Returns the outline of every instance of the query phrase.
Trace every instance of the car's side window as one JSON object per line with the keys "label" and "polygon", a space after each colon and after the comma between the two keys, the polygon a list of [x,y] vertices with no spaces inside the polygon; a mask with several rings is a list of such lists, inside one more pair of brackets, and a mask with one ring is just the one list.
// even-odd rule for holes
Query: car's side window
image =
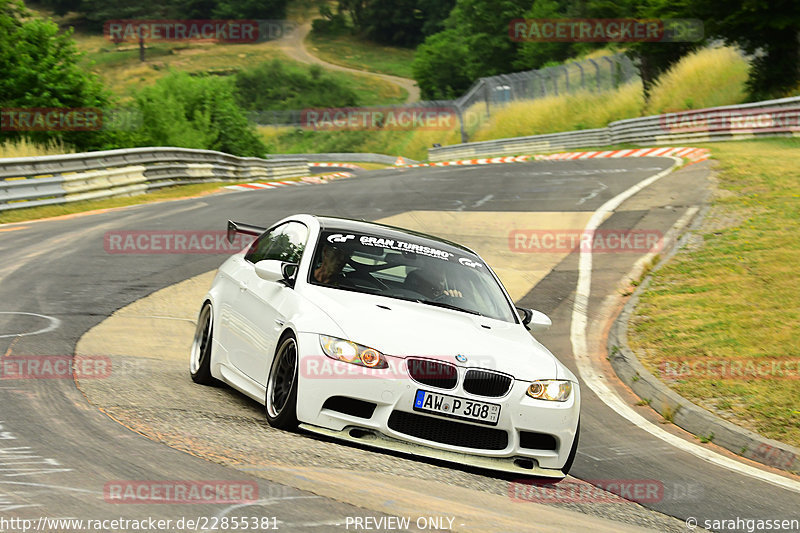
{"label": "car's side window", "polygon": [[297,222],[289,222],[283,226],[283,231],[277,237],[273,244],[268,251],[266,259],[276,259],[282,261],[293,263],[298,263],[305,248],[309,233],[308,229],[304,224]]}
{"label": "car's side window", "polygon": [[270,247],[275,243],[287,224],[282,224],[263,234],[253,243],[245,256],[245,260],[246,260],[252,263],[256,263],[267,258]]}
{"label": "car's side window", "polygon": [[245,256],[246,260],[253,263],[269,259],[274,259],[287,262],[298,263],[308,239],[308,229],[304,224],[297,222],[288,222],[273,229],[259,237],[253,244]]}

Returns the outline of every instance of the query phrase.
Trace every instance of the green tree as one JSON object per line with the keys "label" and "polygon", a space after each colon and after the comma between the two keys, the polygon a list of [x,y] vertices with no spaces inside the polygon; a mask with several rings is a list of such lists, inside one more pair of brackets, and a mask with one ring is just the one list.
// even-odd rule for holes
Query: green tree
{"label": "green tree", "polygon": [[378,43],[412,48],[422,42],[425,37],[444,29],[444,22],[455,4],[455,0],[339,0],[335,11],[327,4],[322,4],[319,9],[321,17],[313,22],[314,31],[321,34],[335,35],[348,32],[359,35]]}
{"label": "green tree", "polygon": [[[414,61],[415,78],[420,87],[423,98],[438,98],[463,92],[479,77],[516,71],[514,64],[520,44],[510,39],[508,30],[510,21],[523,16],[530,6],[530,0],[457,0],[442,32],[429,36],[419,48]],[[446,67],[448,59],[454,64]],[[444,76],[440,69],[445,68]]]}
{"label": "green tree", "polygon": [[[515,69],[520,70],[538,69],[553,61],[561,62],[575,55],[582,47],[586,48],[589,46],[574,43],[556,42],[544,42],[528,41],[521,44],[514,62]],[[524,15],[524,19],[553,19],[582,16],[580,14],[568,12],[565,4],[556,0],[534,0],[533,5]]]}
{"label": "green tree", "polygon": [[364,23],[355,29],[370,39],[380,43],[399,46],[412,47],[417,45],[423,40],[425,36],[435,32],[444,27],[444,23],[455,3],[455,0],[372,0],[364,6]]}
{"label": "green tree", "polygon": [[219,77],[194,77],[182,72],[173,72],[158,81],[154,86],[143,89],[136,97],[137,106],[142,116],[142,129],[137,143],[144,146],[173,146],[215,150],[242,156],[253,156],[262,157],[267,149],[235,101],[233,80]]}
{"label": "green tree", "polygon": [[[110,97],[97,78],[78,64],[80,56],[69,33],[61,33],[54,21],[34,17],[18,0],[0,0],[0,104],[0,108],[104,108],[108,106]],[[28,132],[0,131],[0,138],[17,138],[24,135],[38,141],[45,141],[57,138],[80,149],[88,149],[100,146],[107,142],[106,133],[102,131],[81,132],[77,131],[67,132],[50,131]]]}
{"label": "green tree", "polygon": [[463,66],[469,61],[469,51],[461,33],[454,29],[447,29],[427,38],[424,43],[417,48],[412,66],[415,80],[417,81],[422,97],[428,99],[453,99],[462,94],[472,83],[473,79]]}
{"label": "green tree", "polygon": [[225,19],[283,19],[286,15],[287,0],[220,0],[213,12],[214,18]]}
{"label": "green tree", "polygon": [[730,43],[735,43],[754,56],[748,86],[753,100],[782,96],[793,89],[797,89],[800,82],[800,3],[795,0],[731,0],[722,8],[712,0],[699,0],[690,4],[693,14],[705,21],[707,35],[722,38]]}
{"label": "green tree", "polygon": [[138,0],[115,0],[111,2],[104,0],[82,0],[75,11],[82,16],[84,26],[88,29],[94,31],[102,31],[105,23],[112,20],[147,19],[152,20],[181,18],[181,14],[177,10],[174,1],[168,0],[154,4],[143,3]]}
{"label": "green tree", "polygon": [[[640,75],[646,100],[653,85],[659,76],[664,73],[683,56],[705,43],[705,39],[699,41],[678,42],[639,42],[631,43],[627,48],[627,54],[638,63]],[[634,16],[643,19],[656,19],[663,20],[692,18],[696,16],[693,6],[694,0],[646,0],[641,3],[632,4],[628,6]]]}

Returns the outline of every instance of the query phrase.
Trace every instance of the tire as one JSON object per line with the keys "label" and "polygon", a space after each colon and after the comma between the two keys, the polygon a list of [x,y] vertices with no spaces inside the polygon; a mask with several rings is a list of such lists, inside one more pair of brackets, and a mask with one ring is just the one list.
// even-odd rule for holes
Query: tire
{"label": "tire", "polygon": [[267,421],[273,427],[284,430],[294,430],[298,424],[296,412],[297,398],[298,363],[298,352],[296,339],[291,333],[283,337],[280,341],[268,375],[266,390],[265,406]]}
{"label": "tire", "polygon": [[211,351],[213,336],[213,315],[211,303],[206,302],[201,309],[199,314],[195,333],[191,349],[190,360],[190,373],[192,380],[196,383],[206,385],[215,385],[219,382],[211,375]]}
{"label": "tire", "polygon": [[568,474],[571,469],[577,453],[578,446],[580,434],[580,419],[576,429],[576,433],[569,455],[565,464],[561,469],[565,476]]}

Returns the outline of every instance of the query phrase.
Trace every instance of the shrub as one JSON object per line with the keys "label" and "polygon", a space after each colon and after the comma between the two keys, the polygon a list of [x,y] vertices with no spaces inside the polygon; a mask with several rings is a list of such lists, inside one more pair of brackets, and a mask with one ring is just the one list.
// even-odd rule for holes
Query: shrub
{"label": "shrub", "polygon": [[213,77],[192,77],[185,73],[174,72],[159,80],[154,86],[143,89],[136,97],[137,106],[142,115],[142,127],[135,144],[154,146],[172,146],[216,150],[242,156],[263,156],[267,149],[236,103],[232,79]]}
{"label": "shrub", "polygon": [[312,107],[338,107],[359,105],[357,94],[344,83],[327,74],[318,65],[308,68],[287,66],[278,59],[263,63],[251,69],[238,73],[235,78],[236,98],[239,105],[244,109],[250,111],[300,109]]}

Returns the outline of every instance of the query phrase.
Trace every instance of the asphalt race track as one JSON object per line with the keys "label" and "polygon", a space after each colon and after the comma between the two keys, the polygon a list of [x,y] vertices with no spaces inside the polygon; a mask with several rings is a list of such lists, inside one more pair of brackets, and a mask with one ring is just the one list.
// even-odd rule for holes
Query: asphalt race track
{"label": "asphalt race track", "polygon": [[[457,502],[466,507],[508,502],[507,515],[531,516],[537,502],[569,517],[577,511],[600,532],[617,520],[618,527],[687,532],[685,520],[797,519],[800,494],[796,478],[786,487],[710,463],[631,424],[583,385],[582,435],[573,477],[605,485],[609,480],[660,487],[655,495],[632,502],[609,502],[603,498],[565,498],[549,501],[538,492],[527,502],[511,498],[515,481],[483,471],[363,449],[305,435],[277,432],[268,427],[257,405],[228,389],[210,389],[192,384],[188,374],[188,349],[183,361],[142,353],[140,366],[130,357],[131,339],[106,338],[111,362],[134,365],[140,372],[81,381],[81,389],[70,379],[0,379],[0,531],[22,530],[3,526],[2,519],[43,517],[176,519],[231,515],[273,517],[283,531],[354,531],[348,517],[386,518],[393,513],[392,485],[413,492],[441,517],[455,515],[446,502],[467,496],[475,499]],[[572,351],[570,327],[578,275],[578,253],[516,250],[508,238],[511,229],[579,229],[604,202],[675,163],[669,158],[635,158],[373,171],[321,185],[226,193],[53,220],[0,226],[0,359],[28,356],[74,356],[79,339],[118,310],[159,291],[216,269],[225,254],[109,253],[106,234],[113,231],[222,231],[228,218],[266,226],[287,215],[302,212],[386,221],[472,244],[501,276],[518,304],[548,313],[555,326],[537,337],[580,377]],[[707,162],[671,173],[629,199],[604,219],[600,229],[666,231],[691,208],[702,205],[707,193]],[[256,488],[258,501],[245,506],[226,503],[110,503],[107,487],[122,480],[227,480]],[[643,253],[595,253],[588,310],[591,331],[603,331],[621,279]],[[366,477],[382,489],[366,499],[347,494],[347,488]],[[697,444],[698,440],[667,424],[645,406],[636,410],[664,430]],[[632,407],[638,400],[617,383],[602,357],[594,357],[609,383]],[[487,531],[467,521],[445,522],[416,530]],[[496,531],[551,530],[545,519],[522,529],[498,524]],[[429,494],[433,481],[464,492]],[[321,488],[336,483],[340,471],[341,495]],[[151,330],[144,324],[139,335],[145,345]],[[180,302],[174,307],[192,309],[200,302]],[[177,318],[183,328],[193,328],[188,318]],[[706,448],[731,456],[709,443]]]}

